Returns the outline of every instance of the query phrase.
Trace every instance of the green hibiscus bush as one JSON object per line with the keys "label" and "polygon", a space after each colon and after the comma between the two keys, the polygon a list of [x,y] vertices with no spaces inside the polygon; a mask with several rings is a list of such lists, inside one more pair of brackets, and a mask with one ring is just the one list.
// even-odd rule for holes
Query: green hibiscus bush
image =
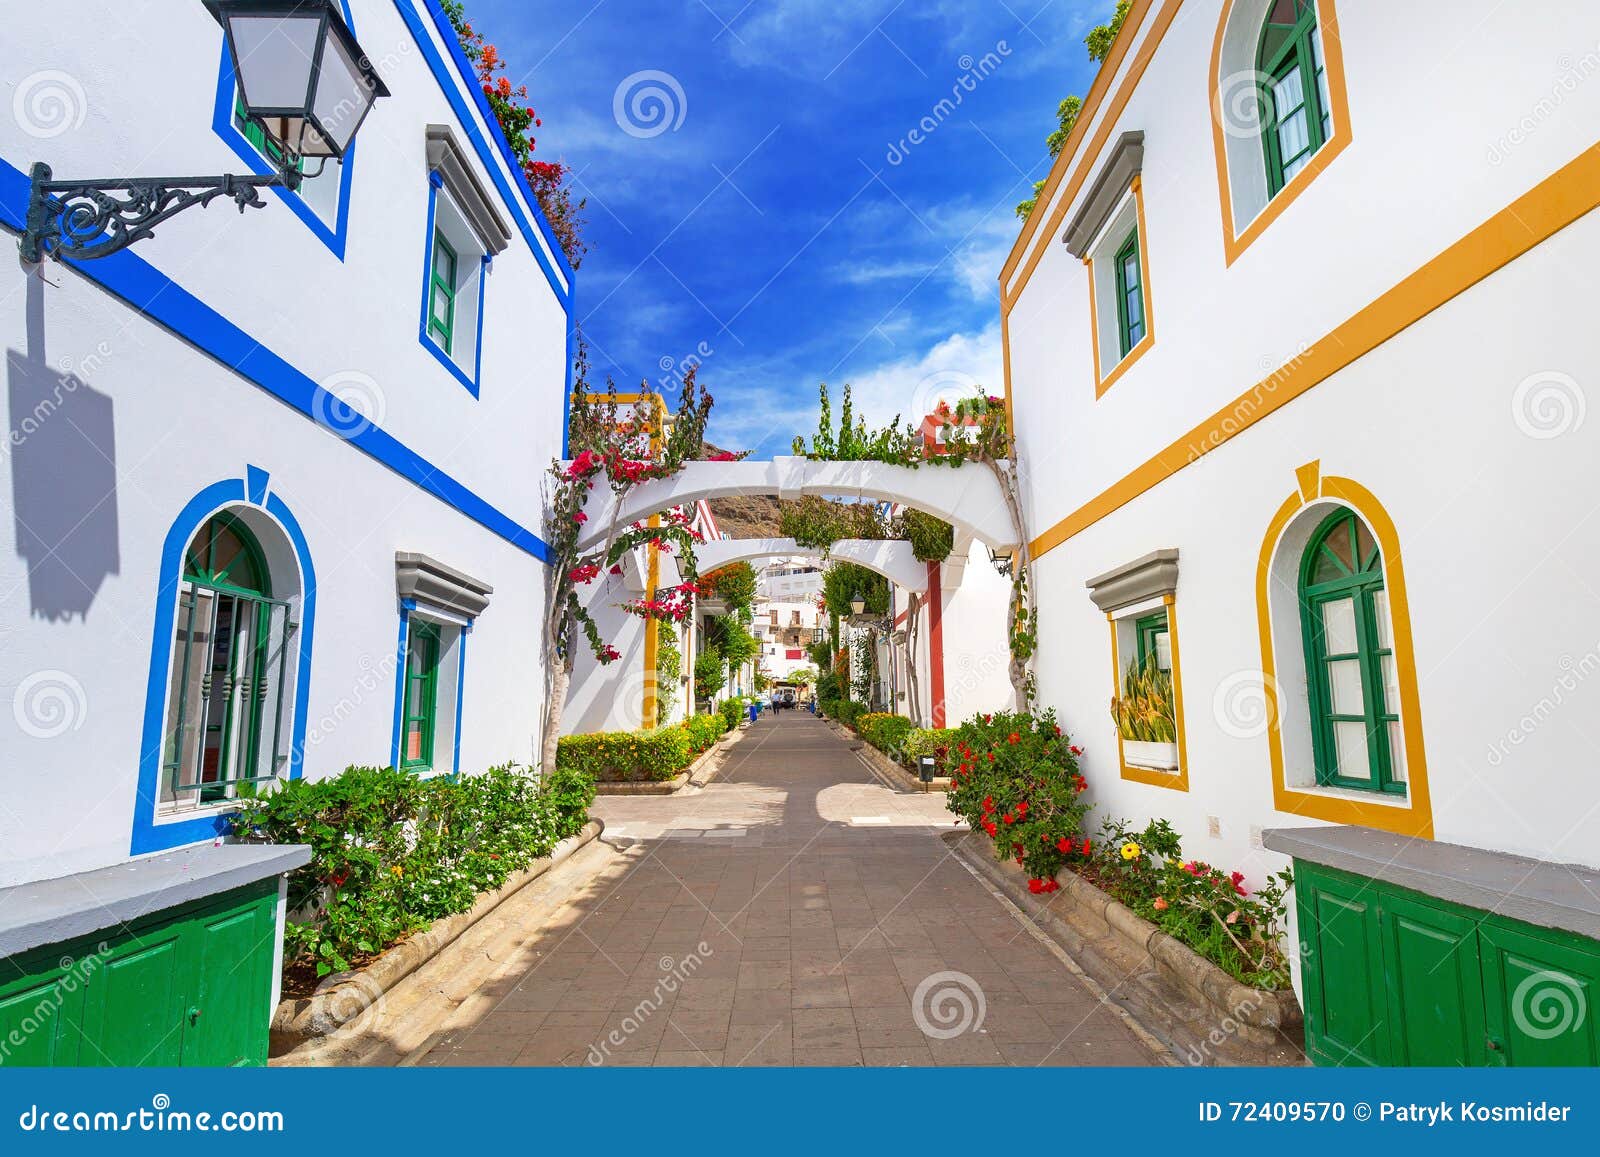
{"label": "green hibiscus bush", "polygon": [[642,782],[670,780],[686,768],[694,755],[690,733],[684,725],[649,730],[579,734],[561,737],[557,749],[557,767],[584,772],[600,782]]}
{"label": "green hibiscus bush", "polygon": [[862,738],[898,762],[904,762],[902,751],[905,740],[913,729],[911,721],[905,717],[890,713],[864,713],[856,721],[857,729]]}
{"label": "green hibiscus bush", "polygon": [[1082,848],[1085,818],[1090,806],[1081,797],[1087,785],[1079,770],[1079,750],[1063,735],[1052,710],[1039,714],[999,712],[977,716],[949,733],[941,769],[952,781],[947,796],[947,807],[992,840],[997,858],[1015,860],[1028,873],[1030,890],[1036,893],[1057,891],[1056,873]]}

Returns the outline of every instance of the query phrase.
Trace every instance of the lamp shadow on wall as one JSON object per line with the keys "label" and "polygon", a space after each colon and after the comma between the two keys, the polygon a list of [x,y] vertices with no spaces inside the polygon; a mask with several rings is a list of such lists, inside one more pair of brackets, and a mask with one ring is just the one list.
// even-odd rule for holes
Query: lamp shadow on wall
{"label": "lamp shadow on wall", "polygon": [[80,375],[97,367],[102,356],[66,371],[53,368],[45,355],[44,280],[35,273],[28,278],[26,305],[27,352],[6,351],[9,415],[6,444],[0,449],[10,460],[17,554],[27,561],[31,614],[52,621],[85,618],[107,576],[120,573],[119,536],[113,400],[88,385]]}

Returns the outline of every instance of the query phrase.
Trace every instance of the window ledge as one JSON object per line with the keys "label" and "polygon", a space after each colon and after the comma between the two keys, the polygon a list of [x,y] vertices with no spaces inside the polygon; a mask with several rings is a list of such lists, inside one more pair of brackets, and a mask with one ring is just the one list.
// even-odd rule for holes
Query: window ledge
{"label": "window ledge", "polygon": [[1142,171],[1144,132],[1136,130],[1121,134],[1080,208],[1063,234],[1062,241],[1072,256],[1082,259],[1086,256],[1094,240],[1111,218],[1125,192]]}
{"label": "window ledge", "polygon": [[512,237],[510,228],[497,209],[490,193],[478,179],[465,152],[447,125],[429,124],[426,129],[426,147],[428,166],[431,172],[437,173],[447,191],[468,218],[474,231],[488,253],[497,255],[506,248]]}
{"label": "window ledge", "polygon": [[1554,863],[1496,851],[1406,837],[1359,826],[1313,828],[1271,829],[1262,834],[1265,847],[1293,858],[1379,880],[1477,910],[1490,910],[1509,918],[1600,940],[1600,872],[1581,866]]}

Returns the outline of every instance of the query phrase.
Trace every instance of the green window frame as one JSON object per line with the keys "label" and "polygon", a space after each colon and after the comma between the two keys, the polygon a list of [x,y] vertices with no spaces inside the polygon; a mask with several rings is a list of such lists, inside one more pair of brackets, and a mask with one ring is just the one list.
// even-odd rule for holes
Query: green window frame
{"label": "green window frame", "polygon": [[429,279],[429,292],[428,333],[436,339],[447,354],[452,353],[456,298],[458,293],[458,257],[441,230],[435,229]]}
{"label": "green window frame", "polygon": [[164,748],[164,769],[172,799],[192,798],[202,805],[227,800],[238,784],[271,780],[285,757],[281,747],[289,640],[295,630],[286,601],[271,598],[269,570],[259,541],[241,520],[223,511],[209,519],[190,541],[184,556],[169,694],[169,727]]}
{"label": "green window frame", "polygon": [[[1380,550],[1369,527],[1351,509],[1342,508],[1325,518],[1313,535],[1301,560],[1299,602],[1307,668],[1313,748],[1317,782],[1321,785],[1400,795],[1406,794],[1403,742],[1398,711],[1397,677]],[[1359,765],[1367,774],[1350,774]]]}
{"label": "green window frame", "polygon": [[[268,133],[259,121],[249,117],[246,112],[241,95],[236,89],[233,113],[234,124],[250,145],[275,165],[280,164],[282,159],[282,149]],[[295,162],[295,169],[305,175],[305,159],[301,158]]]}
{"label": "green window frame", "polygon": [[401,765],[403,770],[428,771],[433,770],[436,729],[440,630],[433,624],[412,619],[408,630],[401,744]]}
{"label": "green window frame", "polygon": [[[1136,619],[1137,650],[1139,667],[1143,668],[1151,656],[1155,656],[1159,670],[1171,673],[1170,631],[1167,613],[1164,610]],[[1161,662],[1161,636],[1166,636],[1168,643],[1165,662]]]}
{"label": "green window frame", "polygon": [[1274,0],[1263,27],[1258,52],[1260,114],[1269,196],[1276,196],[1327,141],[1332,133],[1330,97],[1314,0]]}
{"label": "green window frame", "polygon": [[1125,358],[1146,334],[1146,314],[1144,298],[1138,229],[1136,225],[1116,253],[1114,261],[1120,355]]}

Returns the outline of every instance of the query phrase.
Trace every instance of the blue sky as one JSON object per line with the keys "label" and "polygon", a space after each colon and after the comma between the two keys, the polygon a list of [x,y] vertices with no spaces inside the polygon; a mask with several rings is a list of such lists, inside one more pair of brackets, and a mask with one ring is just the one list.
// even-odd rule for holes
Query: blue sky
{"label": "blue sky", "polygon": [[[1020,227],[1012,208],[1048,170],[1044,140],[1061,96],[1086,92],[1094,72],[1081,40],[1114,6],[1111,0],[585,0],[576,3],[468,0],[468,17],[502,52],[543,119],[537,153],[566,161],[576,173],[592,248],[578,275],[578,310],[597,370],[630,387],[643,378],[676,390],[672,367],[695,354],[716,401],[709,437],[718,444],[770,456],[815,425],[817,383],[850,384],[873,421],[921,414],[931,398],[978,383],[1000,389],[997,272]],[[909,135],[925,117],[936,124],[918,144]]]}

